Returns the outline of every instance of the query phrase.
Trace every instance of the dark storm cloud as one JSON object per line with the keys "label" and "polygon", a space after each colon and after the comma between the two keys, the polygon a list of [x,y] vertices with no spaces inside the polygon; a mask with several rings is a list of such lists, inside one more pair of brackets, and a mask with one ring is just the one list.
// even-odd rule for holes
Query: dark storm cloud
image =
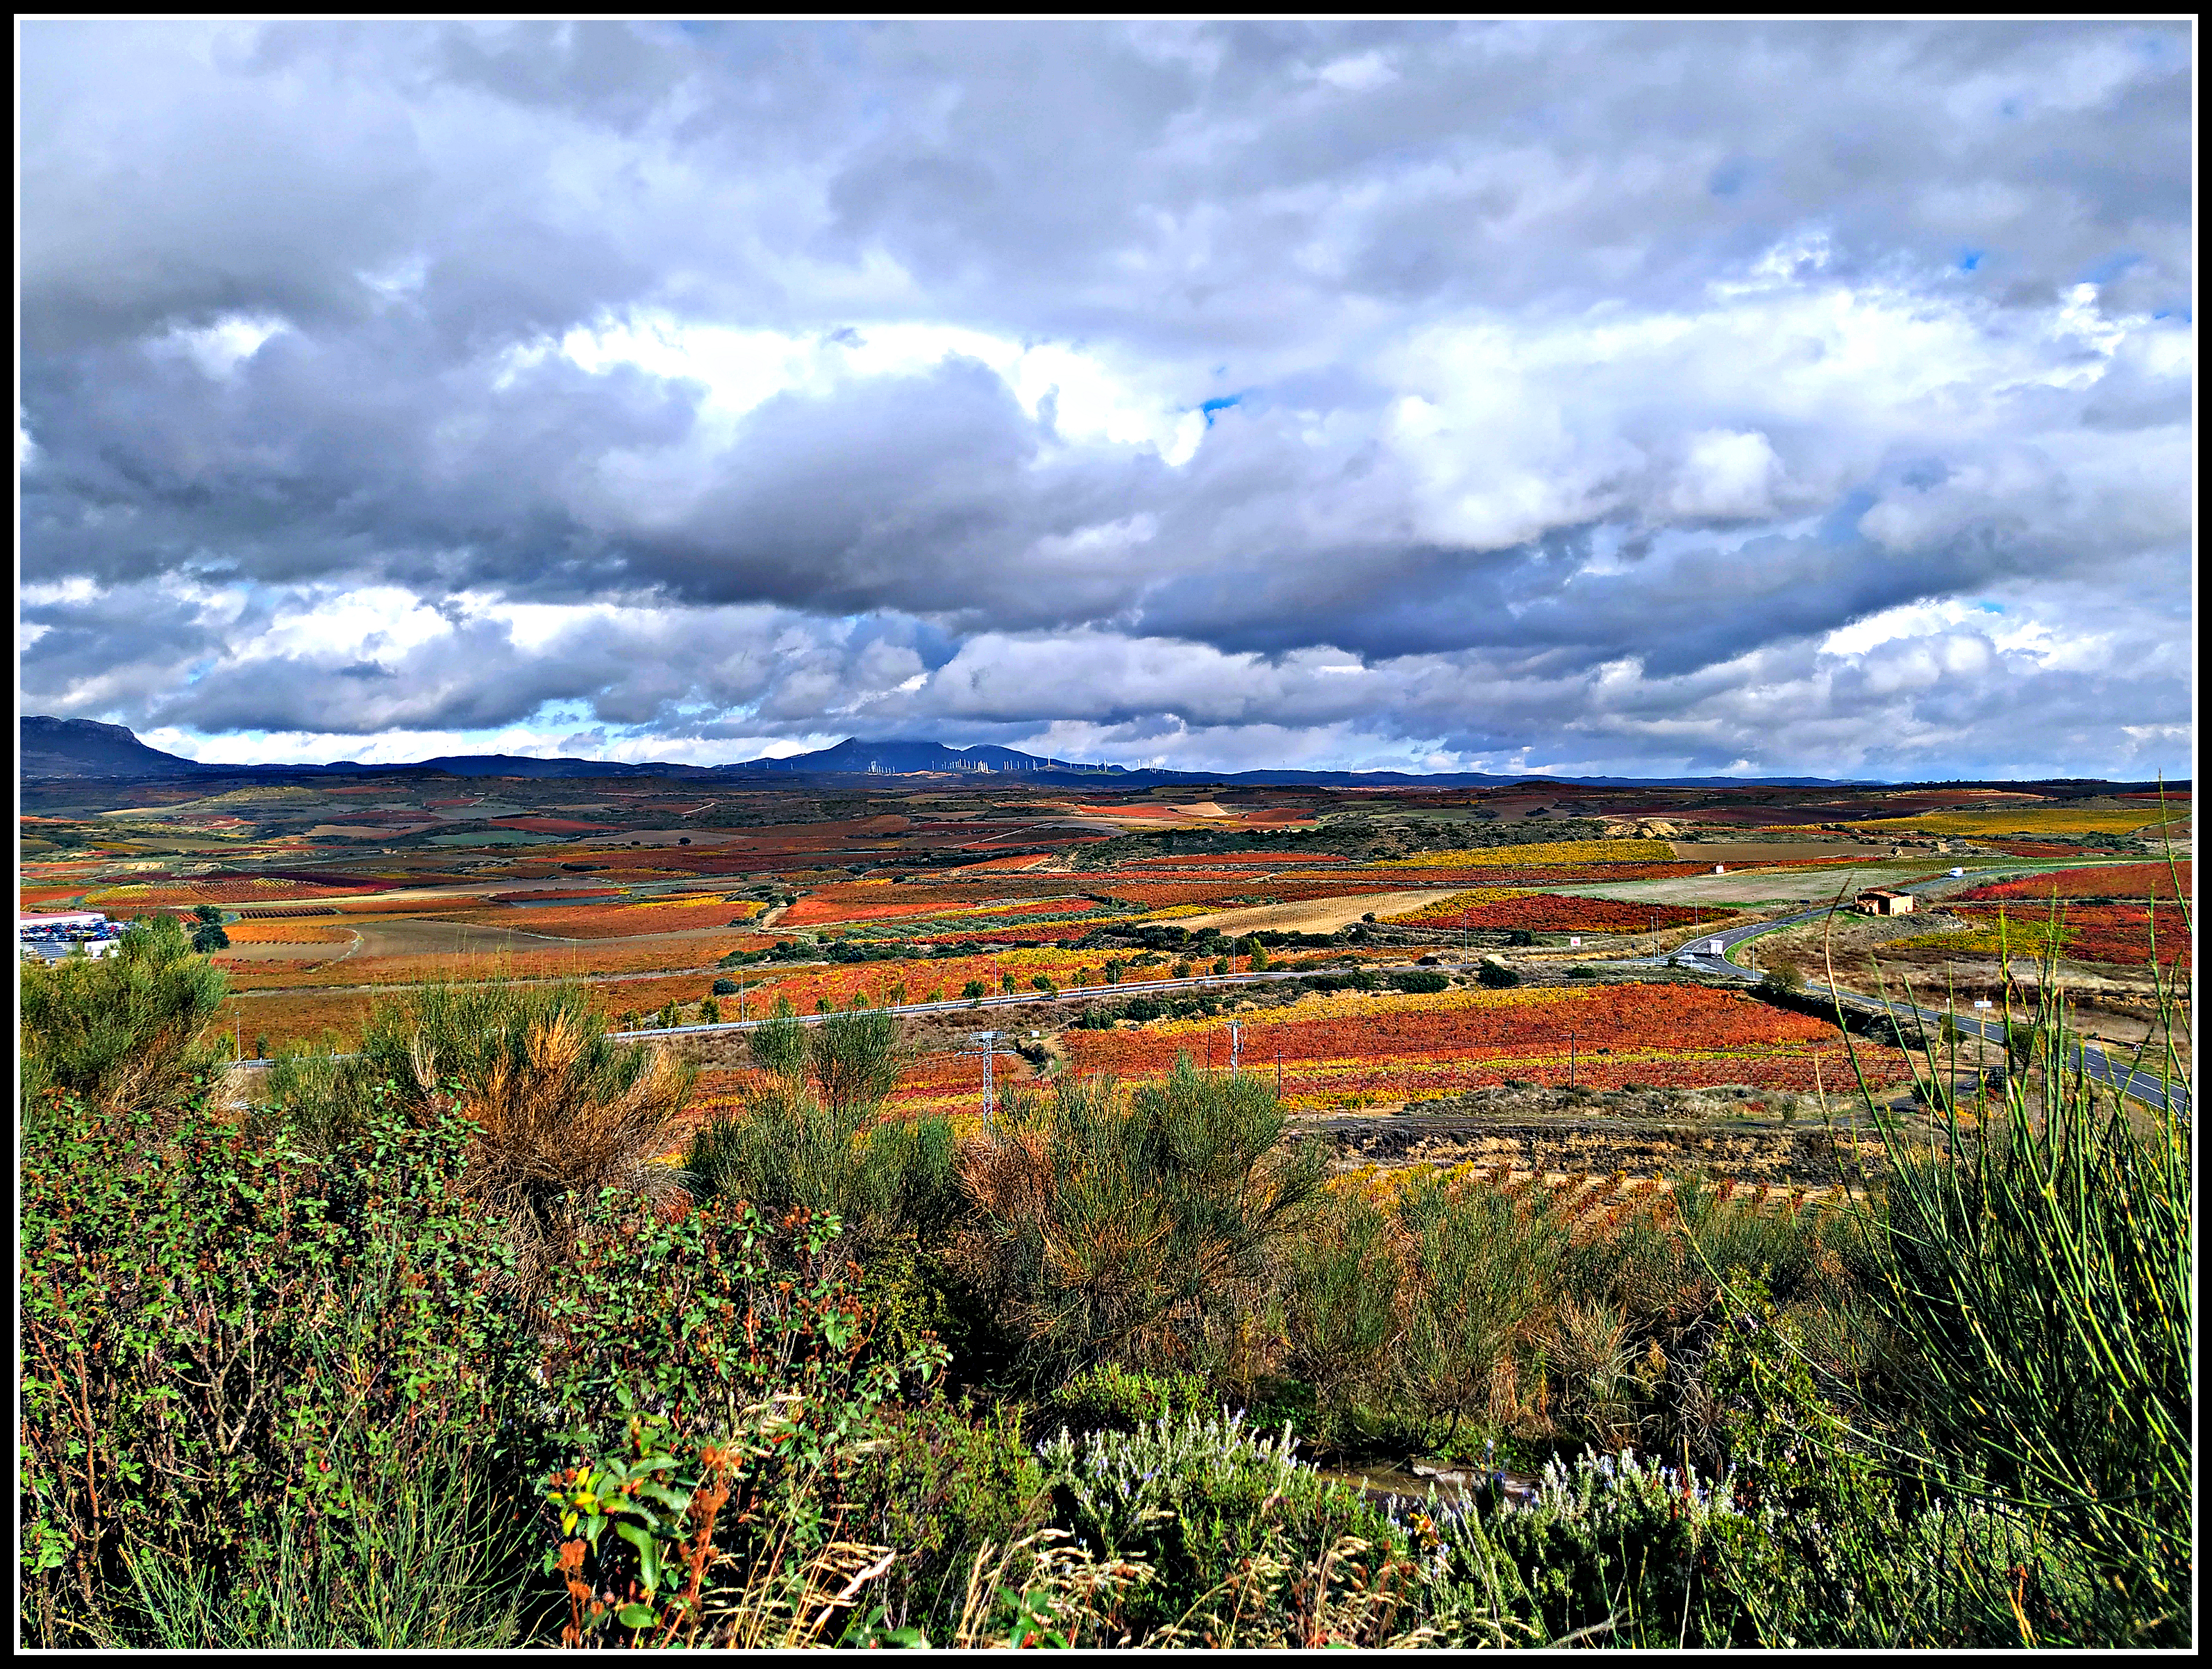
{"label": "dark storm cloud", "polygon": [[[2188,670],[2148,652],[2187,591],[2191,285],[2188,30],[2126,24],[29,24],[23,31],[23,692],[34,705],[201,735],[485,731],[558,707],[631,735],[745,743],[863,729],[1306,762],[1581,746],[1618,766],[1729,754],[1769,769],[1859,768],[1947,731],[1956,760],[2010,758],[2019,713],[2082,768],[2169,735]],[[2070,587],[2125,570],[2136,589],[2097,630]],[[2004,643],[1923,607],[1985,598],[2010,611]],[[764,372],[717,359],[713,331],[768,332]]]}

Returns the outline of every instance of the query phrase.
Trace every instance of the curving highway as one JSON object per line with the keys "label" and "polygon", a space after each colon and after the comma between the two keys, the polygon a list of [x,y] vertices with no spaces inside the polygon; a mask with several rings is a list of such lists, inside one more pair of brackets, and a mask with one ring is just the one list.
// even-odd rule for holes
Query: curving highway
{"label": "curving highway", "polygon": [[[1703,935],[1671,956],[1632,959],[1637,965],[1687,967],[1713,976],[1749,983],[1760,976],[1731,961],[1729,952],[1749,939],[1830,913],[1830,907],[1825,906],[1773,919]],[[2067,1059],[2068,1067],[2080,1066],[2093,1083],[2113,1087],[2154,1108],[2168,1106],[2169,1088],[2159,1077],[2135,1070],[2095,1045],[2078,1044]],[[1932,1027],[1948,1016],[1960,1032],[2002,1046],[2006,1036],[2004,1022],[1976,1020],[1971,1017],[1898,1001],[1886,1004],[1891,1013],[1913,1017]],[[2170,1090],[2172,1110],[2185,1115],[2191,1108],[2187,1088],[2175,1084]],[[1877,1010],[1886,1005],[1857,993],[1846,992],[1841,997],[1850,1005]],[[1835,1000],[1838,993],[1831,988],[1808,981],[1804,988],[1808,994]]]}

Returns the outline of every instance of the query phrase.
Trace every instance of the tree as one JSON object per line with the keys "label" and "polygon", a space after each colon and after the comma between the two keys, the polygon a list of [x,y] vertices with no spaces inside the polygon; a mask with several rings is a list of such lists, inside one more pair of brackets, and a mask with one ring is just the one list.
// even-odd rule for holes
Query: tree
{"label": "tree", "polygon": [[987,995],[988,988],[982,980],[971,979],[964,984],[962,992],[963,998],[971,1000],[980,1000]]}
{"label": "tree", "polygon": [[204,955],[229,947],[229,940],[222,925],[222,913],[219,907],[208,903],[194,907],[193,914],[199,925],[193,930],[191,946],[194,951]]}

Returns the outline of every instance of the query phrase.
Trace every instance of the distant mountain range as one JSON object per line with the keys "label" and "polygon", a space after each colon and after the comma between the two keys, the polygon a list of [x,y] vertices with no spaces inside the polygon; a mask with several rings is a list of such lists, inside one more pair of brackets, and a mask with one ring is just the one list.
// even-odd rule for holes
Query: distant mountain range
{"label": "distant mountain range", "polygon": [[[1233,773],[1176,771],[1066,762],[988,744],[958,750],[932,741],[849,739],[815,752],[711,767],[489,755],[439,756],[405,765],[372,765],[348,760],[319,766],[198,762],[149,747],[125,727],[86,720],[30,715],[21,719],[19,774],[22,780],[203,779],[295,779],[302,777],[417,774],[535,778],[658,777],[709,779],[943,774],[971,779],[1006,776],[1073,786],[1134,788],[1174,783],[1270,786],[1485,787],[1551,783],[1593,787],[1873,787],[1891,786],[1874,781],[1807,777],[1549,777],[1469,773],[1425,774],[1380,771],[1257,770]],[[2062,785],[2075,792],[2153,786],[2076,781]],[[2168,784],[2169,789],[2186,792],[2187,784]]]}

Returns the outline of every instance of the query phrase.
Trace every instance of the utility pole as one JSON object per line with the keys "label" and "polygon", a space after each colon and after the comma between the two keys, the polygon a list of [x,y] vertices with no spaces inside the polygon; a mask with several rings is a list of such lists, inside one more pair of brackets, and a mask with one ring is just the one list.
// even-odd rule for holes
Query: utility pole
{"label": "utility pole", "polygon": [[1279,1102],[1282,1093],[1283,1082],[1281,1046],[1279,1031],[1275,1042],[1275,1090]]}
{"label": "utility pole", "polygon": [[1575,1049],[1576,1034],[1571,1028],[1568,1033],[1570,1046],[1570,1089],[1574,1089],[1576,1082],[1576,1059]]}
{"label": "utility pole", "polygon": [[1230,1029],[1231,1052],[1231,1071],[1233,1077],[1239,1071],[1241,1061],[1241,1038],[1240,1023],[1232,1018]]}
{"label": "utility pole", "polygon": [[992,1124],[994,1112],[994,1060],[996,1052],[996,1040],[1001,1035],[994,1029],[970,1033],[969,1042],[981,1047],[959,1051],[963,1053],[981,1053],[984,1065],[984,1117],[987,1128]]}

